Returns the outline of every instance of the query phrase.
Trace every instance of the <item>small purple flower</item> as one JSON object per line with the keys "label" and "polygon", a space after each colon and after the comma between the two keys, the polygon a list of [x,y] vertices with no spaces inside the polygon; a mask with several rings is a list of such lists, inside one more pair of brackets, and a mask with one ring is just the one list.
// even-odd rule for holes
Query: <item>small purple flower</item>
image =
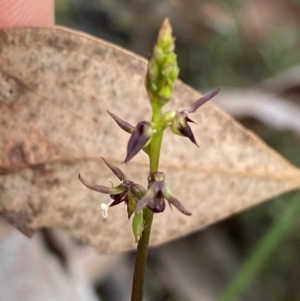
{"label": "small purple flower", "polygon": [[164,173],[160,172],[155,172],[157,173],[152,173],[149,177],[149,188],[146,192],[142,199],[137,204],[135,212],[138,213],[142,211],[146,207],[156,213],[164,211],[165,207],[165,199],[168,201],[170,206],[172,205],[176,207],[180,212],[186,215],[191,215],[191,213],[175,198],[167,187],[165,183],[165,177]]}
{"label": "small purple flower", "polygon": [[127,149],[127,154],[124,163],[126,163],[130,160],[142,149],[147,146],[148,142],[149,143],[154,132],[152,125],[150,122],[142,121],[138,123],[134,129],[128,142]]}
{"label": "small purple flower", "polygon": [[123,163],[127,163],[129,161],[142,149],[147,153],[147,146],[149,143],[151,139],[154,132],[154,130],[151,122],[143,121],[140,122],[134,127],[130,124],[117,116],[108,111],[109,114],[114,120],[118,125],[121,128],[128,133],[131,134],[127,147],[127,152],[126,157]]}
{"label": "small purple flower", "polygon": [[196,123],[188,117],[188,113],[192,113],[194,112],[201,106],[212,98],[219,93],[220,89],[221,88],[219,88],[203,96],[197,100],[187,109],[183,109],[181,110],[168,112],[164,114],[165,116],[165,121],[170,127],[172,132],[178,135],[183,136],[189,138],[191,142],[198,146],[197,142],[196,141],[191,128],[188,123],[191,122]]}
{"label": "small purple flower", "polygon": [[128,180],[123,172],[118,168],[104,159],[102,158],[104,162],[120,180],[121,184],[115,187],[108,187],[88,182],[79,174],[78,178],[82,183],[84,185],[90,189],[98,192],[110,195],[111,200],[108,204],[102,203],[101,208],[103,211],[103,217],[107,219],[108,213],[108,208],[119,204],[123,202],[126,204],[128,217],[129,219],[136,207],[138,200],[142,198],[146,191],[144,187],[140,185]]}

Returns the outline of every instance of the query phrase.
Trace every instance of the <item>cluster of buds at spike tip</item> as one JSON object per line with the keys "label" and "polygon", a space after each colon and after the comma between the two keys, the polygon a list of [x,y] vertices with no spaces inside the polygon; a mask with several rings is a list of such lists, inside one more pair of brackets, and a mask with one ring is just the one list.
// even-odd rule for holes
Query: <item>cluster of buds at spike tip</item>
{"label": "cluster of buds at spike tip", "polygon": [[143,149],[147,154],[148,152],[147,147],[151,140],[152,136],[155,132],[155,130],[152,123],[147,121],[141,121],[134,127],[125,121],[110,112],[108,112],[110,115],[119,126],[121,128],[128,133],[131,134],[127,147],[127,152],[126,157],[123,163],[126,163],[132,159],[139,151]]}
{"label": "cluster of buds at spike tip", "polygon": [[201,106],[212,98],[219,93],[220,89],[219,88],[203,96],[197,100],[187,109],[183,109],[175,111],[169,111],[164,113],[162,117],[162,123],[164,128],[169,127],[173,133],[178,135],[187,137],[192,142],[198,146],[194,136],[191,128],[188,123],[191,122],[196,123],[188,117],[188,113],[193,113]]}
{"label": "cluster of buds at spike tip", "polygon": [[102,158],[104,162],[119,179],[121,181],[120,185],[113,187],[108,187],[91,183],[87,181],[79,174],[79,180],[88,188],[95,191],[106,194],[110,195],[111,200],[108,204],[102,203],[101,207],[103,211],[103,217],[107,219],[108,213],[108,208],[119,204],[124,202],[127,207],[127,213],[129,218],[135,210],[138,202],[144,195],[146,193],[146,189],[144,187],[129,180],[127,178],[123,172],[118,168],[104,159]]}
{"label": "cluster of buds at spike tip", "polygon": [[165,19],[158,34],[157,43],[154,48],[152,55],[149,55],[149,59],[147,72],[145,82],[146,89],[148,93],[152,106],[157,104],[160,108],[169,101],[171,97],[174,85],[179,73],[179,69],[177,63],[177,58],[174,52],[175,47],[174,40],[172,33],[172,29],[168,19]]}
{"label": "cluster of buds at spike tip", "polygon": [[155,172],[150,175],[148,179],[149,187],[142,199],[140,199],[137,205],[136,210],[136,214],[140,213],[146,207],[156,213],[163,212],[165,208],[165,200],[167,200],[171,208],[172,205],[178,209],[182,213],[186,215],[192,215],[172,194],[166,185],[165,181],[165,177],[164,173],[160,172]]}

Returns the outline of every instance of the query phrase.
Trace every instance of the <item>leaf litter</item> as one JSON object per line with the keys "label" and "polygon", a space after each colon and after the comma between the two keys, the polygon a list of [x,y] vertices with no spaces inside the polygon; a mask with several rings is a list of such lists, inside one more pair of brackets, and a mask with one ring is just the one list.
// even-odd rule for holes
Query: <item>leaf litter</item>
{"label": "leaf litter", "polygon": [[[0,30],[0,213],[26,235],[31,236],[38,228],[45,227],[62,229],[90,245],[102,253],[120,252],[134,248],[135,244],[131,234],[131,225],[128,221],[125,205],[111,208],[108,220],[103,219],[100,204],[107,201],[107,196],[86,189],[77,179],[78,172],[97,183],[104,183],[112,176],[102,162],[101,156],[118,166],[124,157],[129,136],[118,128],[107,112],[111,111],[130,123],[135,124],[151,114],[144,85],[146,61],[135,54],[101,40],[69,29],[54,27],[50,28],[23,28]],[[212,103],[208,103],[192,115],[198,126],[191,126],[200,148],[190,146],[189,141],[166,132],[161,155],[161,172],[167,172],[167,184],[183,205],[192,212],[192,216],[186,216],[168,209],[162,214],[155,215],[151,241],[152,245],[160,244],[198,230],[285,192],[300,188],[300,170],[293,166],[259,139]],[[122,170],[134,181],[145,185],[148,173],[147,155],[140,153]],[[174,96],[168,107],[187,107],[202,95],[178,80],[175,89]]]}

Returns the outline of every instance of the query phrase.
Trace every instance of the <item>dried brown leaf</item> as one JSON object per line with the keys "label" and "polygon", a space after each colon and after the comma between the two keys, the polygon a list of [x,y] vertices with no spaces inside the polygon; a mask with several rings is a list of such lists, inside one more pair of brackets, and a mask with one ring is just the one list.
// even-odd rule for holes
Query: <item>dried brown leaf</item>
{"label": "dried brown leaf", "polygon": [[[127,250],[134,247],[134,241],[124,205],[110,208],[108,220],[103,220],[99,203],[109,201],[109,197],[89,190],[78,181],[77,176],[79,172],[87,179],[106,185],[106,181],[112,174],[102,161],[101,156],[117,165],[125,156],[128,135],[116,126],[106,110],[120,111],[123,119],[133,124],[150,117],[150,109],[143,83],[146,70],[145,60],[117,47],[86,35],[62,28],[21,28],[0,31],[0,172],[0,212],[9,218],[24,233],[30,234],[38,228],[46,226],[65,230],[104,253]],[[255,136],[211,103],[207,103],[192,116],[197,123],[192,129],[201,148],[192,147],[187,139],[166,132],[161,159],[161,171],[166,172],[168,185],[174,194],[193,215],[189,217],[168,209],[155,217],[151,243],[158,244],[199,229],[279,194],[300,187],[300,171],[274,152]],[[141,151],[123,170],[130,179],[146,184],[148,169],[148,157]],[[174,109],[185,107],[201,96],[197,92],[178,81],[171,105]]]}

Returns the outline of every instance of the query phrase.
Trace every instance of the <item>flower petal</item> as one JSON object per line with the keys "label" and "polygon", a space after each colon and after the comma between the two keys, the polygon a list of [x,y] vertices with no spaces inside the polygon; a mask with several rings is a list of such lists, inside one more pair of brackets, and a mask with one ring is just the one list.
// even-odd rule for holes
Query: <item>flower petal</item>
{"label": "flower petal", "polygon": [[199,107],[208,101],[212,98],[219,93],[220,89],[221,88],[218,88],[213,91],[203,96],[197,100],[186,110],[188,113],[192,113],[196,111]]}
{"label": "flower petal", "polygon": [[127,149],[127,154],[125,159],[123,163],[126,163],[134,157],[147,143],[151,137],[152,135],[152,127],[151,123],[144,121],[140,121],[137,125],[132,134],[128,142]]}
{"label": "flower petal", "polygon": [[102,159],[104,162],[111,170],[119,179],[121,181],[125,181],[127,180],[125,174],[118,168],[112,164],[107,161],[102,157]]}
{"label": "flower petal", "polygon": [[164,198],[161,192],[159,192],[156,196],[147,203],[147,207],[152,211],[155,213],[159,213],[164,211],[165,209],[165,203]]}
{"label": "flower petal", "polygon": [[126,192],[123,193],[122,193],[115,195],[110,195],[110,196],[113,201],[113,202],[110,203],[110,207],[116,206],[117,205],[123,202],[127,203],[128,201],[128,197]]}
{"label": "flower petal", "polygon": [[133,198],[128,198],[127,207],[127,211],[128,219],[130,219],[131,215],[134,213],[136,206],[137,203],[135,199]]}
{"label": "flower petal", "polygon": [[162,191],[163,195],[168,202],[175,207],[182,213],[186,215],[191,215],[191,213],[182,205],[180,201],[175,198],[165,187]]}
{"label": "flower petal", "polygon": [[187,116],[185,117],[187,118],[185,118],[187,122],[192,122],[190,123],[198,124],[196,122],[192,120]]}
{"label": "flower petal", "polygon": [[146,206],[147,208],[148,203],[152,201],[156,194],[156,191],[152,189],[150,187],[145,194],[143,198],[138,201],[135,211],[136,214],[140,213]]}
{"label": "flower petal", "polygon": [[145,195],[146,191],[146,190],[142,185],[135,183],[133,183],[130,187],[129,189],[132,194],[135,198],[139,200]]}
{"label": "flower petal", "polygon": [[124,186],[118,185],[120,186],[114,187],[108,187],[91,183],[87,181],[79,174],[78,177],[79,179],[82,183],[84,185],[88,188],[95,191],[106,194],[114,195],[119,194],[125,191],[126,191],[127,188]]}
{"label": "flower petal", "polygon": [[190,141],[194,143],[195,145],[199,147],[199,146],[196,141],[192,131],[189,125],[187,124],[184,126],[180,124],[178,126],[178,131],[184,136],[190,139]]}
{"label": "flower petal", "polygon": [[118,117],[112,113],[108,111],[107,111],[110,116],[111,116],[121,129],[122,129],[126,132],[130,134],[134,131],[134,126],[131,125],[125,121]]}

